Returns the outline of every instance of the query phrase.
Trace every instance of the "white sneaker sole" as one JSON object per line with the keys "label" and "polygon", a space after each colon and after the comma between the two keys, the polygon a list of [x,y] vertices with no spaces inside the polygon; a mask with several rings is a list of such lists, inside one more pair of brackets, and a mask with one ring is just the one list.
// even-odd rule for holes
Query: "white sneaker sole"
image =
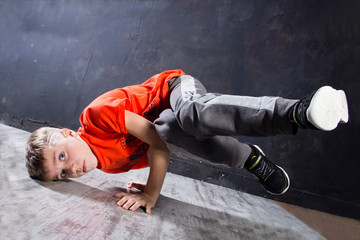
{"label": "white sneaker sole", "polygon": [[337,127],[339,123],[344,123],[348,122],[348,106],[346,97],[345,92],[341,90],[337,90],[329,86],[324,86],[319,89],[314,95],[311,101],[308,109],[306,114],[308,121],[316,127],[321,130],[327,131],[331,131]]}

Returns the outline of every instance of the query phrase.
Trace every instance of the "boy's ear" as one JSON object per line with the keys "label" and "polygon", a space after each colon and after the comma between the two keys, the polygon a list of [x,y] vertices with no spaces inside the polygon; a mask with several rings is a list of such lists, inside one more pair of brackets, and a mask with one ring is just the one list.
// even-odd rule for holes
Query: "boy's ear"
{"label": "boy's ear", "polygon": [[61,132],[64,137],[71,136],[75,135],[74,134],[74,131],[71,130],[66,128],[62,128],[64,129],[61,129]]}

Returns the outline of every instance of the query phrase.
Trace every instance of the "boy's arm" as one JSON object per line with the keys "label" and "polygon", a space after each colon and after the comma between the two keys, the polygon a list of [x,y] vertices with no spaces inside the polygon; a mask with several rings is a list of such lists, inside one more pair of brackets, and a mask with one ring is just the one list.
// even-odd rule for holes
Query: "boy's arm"
{"label": "boy's arm", "polygon": [[153,123],[142,117],[136,114],[126,110],[125,113],[125,122],[128,133],[150,145],[149,151],[150,157],[150,170],[148,180],[144,190],[142,193],[126,193],[122,192],[114,195],[116,197],[122,199],[116,203],[126,209],[129,209],[133,211],[140,207],[145,207],[147,213],[151,214],[151,208],[154,207],[160,193],[166,173],[168,165],[170,153],[164,141],[160,137],[156,131]]}

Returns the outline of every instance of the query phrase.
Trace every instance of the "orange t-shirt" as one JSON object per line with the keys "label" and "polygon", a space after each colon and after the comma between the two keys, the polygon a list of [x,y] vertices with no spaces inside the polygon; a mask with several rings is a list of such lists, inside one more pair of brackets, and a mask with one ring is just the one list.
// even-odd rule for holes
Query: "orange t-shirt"
{"label": "orange t-shirt", "polygon": [[131,135],[127,131],[125,124],[125,110],[136,113],[151,121],[155,120],[163,110],[170,107],[169,98],[169,88],[167,82],[173,78],[184,74],[183,70],[170,70],[158,74],[152,77],[142,84],[138,85],[129,86],[112,90],[98,97],[85,108],[80,117],[80,122],[81,126],[78,130],[78,133],[89,146],[97,157],[98,161],[98,168],[103,171],[109,173],[119,173],[128,171],[134,169],[144,168],[149,166],[147,152],[149,146],[145,143]]}

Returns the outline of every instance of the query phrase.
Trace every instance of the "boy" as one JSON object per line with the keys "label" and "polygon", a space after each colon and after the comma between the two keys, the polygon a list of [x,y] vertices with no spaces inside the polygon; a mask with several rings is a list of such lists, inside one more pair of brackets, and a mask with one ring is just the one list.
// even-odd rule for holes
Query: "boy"
{"label": "boy", "polygon": [[81,126],[76,133],[68,129],[41,128],[32,133],[27,144],[26,165],[31,177],[46,181],[79,177],[96,168],[108,173],[119,173],[150,166],[150,170],[147,183],[129,182],[128,187],[142,190],[138,193],[118,193],[114,196],[121,199],[116,204],[132,211],[144,206],[148,215],[158,199],[168,166],[170,149],[184,152],[189,155],[202,158],[214,163],[236,168],[245,168],[256,176],[265,190],[273,194],[284,194],[290,186],[289,177],[283,169],[269,161],[259,147],[249,144],[241,143],[231,136],[241,135],[254,136],[269,136],[281,134],[295,135],[299,127],[329,131],[335,129],[339,122],[348,122],[348,112],[345,92],[327,86],[322,88],[301,100],[293,100],[276,97],[252,97],[224,95],[208,93],[199,81],[179,70],[171,70],[155,75],[142,84],[112,90],[98,97],[84,109],[80,117]]}

